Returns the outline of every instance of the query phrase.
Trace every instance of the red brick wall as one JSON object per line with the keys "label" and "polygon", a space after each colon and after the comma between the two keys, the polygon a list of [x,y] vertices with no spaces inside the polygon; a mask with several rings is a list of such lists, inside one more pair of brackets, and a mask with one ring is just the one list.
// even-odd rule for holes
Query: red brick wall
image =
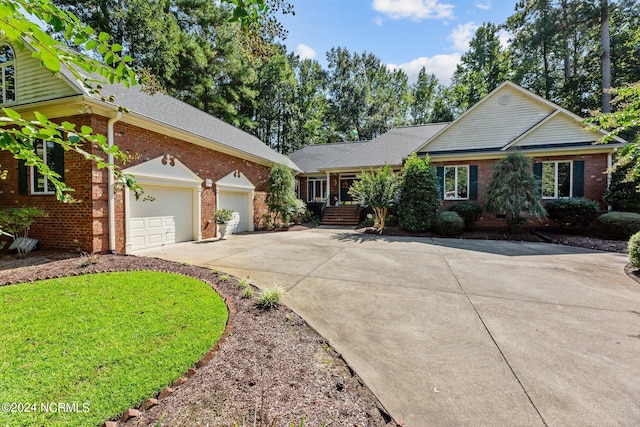
{"label": "red brick wall", "polygon": [[[584,183],[584,197],[598,201],[603,209],[607,206],[602,199],[602,195],[607,185],[607,154],[591,154],[593,155],[536,157],[531,158],[532,163],[537,162],[560,160],[585,160]],[[434,167],[448,165],[478,165],[478,199],[472,201],[477,203],[484,208],[485,200],[485,192],[488,187],[492,177],[494,167],[498,160],[482,160],[478,161],[472,161],[450,162],[444,163],[435,161],[431,162]],[[495,215],[484,212],[482,218],[476,225],[480,227],[501,227],[505,226],[505,219],[496,219]],[[443,200],[442,205],[444,210],[458,202],[454,200]],[[538,226],[542,223],[536,220],[529,224]]]}
{"label": "red brick wall", "polygon": [[[126,168],[167,154],[171,154],[202,179],[211,179],[214,183],[237,169],[244,174],[255,187],[254,200],[254,224],[259,225],[262,221],[262,217],[267,211],[265,202],[266,184],[270,172],[270,168],[177,139],[118,121],[114,126],[114,142],[122,150],[132,155],[131,161],[124,166]],[[201,227],[203,239],[215,237],[216,227],[208,224],[208,220],[212,217],[216,206],[216,190],[214,184],[213,188],[203,188],[201,195]],[[125,244],[125,219],[123,190],[116,197],[116,246],[118,252],[123,252]],[[105,208],[103,218],[99,214],[94,217],[94,229],[103,231],[94,235],[94,251],[103,252],[108,250],[108,238],[107,213]],[[94,202],[97,206],[107,206],[107,171],[94,169],[94,194],[99,195]],[[92,126],[96,132],[106,134],[108,118],[93,115]]]}
{"label": "red brick wall", "polygon": [[[30,195],[31,171],[28,167],[29,195],[20,195],[18,191],[18,183],[17,172],[18,162],[6,151],[0,151],[0,168],[8,170],[8,176],[6,180],[0,180],[0,208],[11,207],[34,206],[44,209],[49,214],[47,218],[38,219],[29,232],[29,236],[39,240],[39,248],[45,250],[92,251],[92,229],[91,220],[93,213],[92,201],[91,164],[78,154],[74,152],[65,152],[64,158],[65,180],[66,184],[76,190],[72,194],[78,203],[66,204],[58,201],[54,195]],[[79,125],[90,125],[91,116],[83,115],[70,118],[60,118],[60,122],[67,120]]]}
{"label": "red brick wall", "polygon": [[[40,240],[40,248],[48,250],[84,251],[105,252],[109,250],[108,205],[108,175],[106,170],[100,169],[74,152],[65,152],[65,182],[76,191],[72,194],[79,202],[71,205],[58,202],[54,195],[18,195],[17,161],[5,151],[0,151],[0,167],[9,171],[8,179],[0,181],[0,207],[17,206],[35,206],[44,208],[49,214],[48,218],[39,220],[32,228],[30,235]],[[245,175],[255,187],[254,210],[254,224],[259,225],[267,211],[265,202],[266,186],[270,168],[144,129],[121,122],[116,122],[114,129],[116,145],[133,156],[132,160],[123,167],[128,167],[169,153],[204,180],[208,178],[215,182],[237,169]],[[215,237],[216,227],[207,224],[216,207],[215,184],[213,188],[202,188],[202,202],[201,227],[203,238]],[[125,238],[124,190],[116,193],[116,252],[124,252]],[[108,119],[97,115],[85,115],[59,119],[93,127],[94,132],[106,135]],[[106,157],[97,147],[86,149]]]}

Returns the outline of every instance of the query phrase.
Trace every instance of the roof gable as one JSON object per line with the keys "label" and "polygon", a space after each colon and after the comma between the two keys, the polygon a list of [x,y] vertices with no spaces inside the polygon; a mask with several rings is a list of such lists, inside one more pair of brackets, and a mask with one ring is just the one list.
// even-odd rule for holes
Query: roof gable
{"label": "roof gable", "polygon": [[558,110],[541,123],[519,137],[503,148],[505,150],[512,147],[523,148],[529,148],[537,146],[548,146],[546,147],[560,146],[564,144],[589,143],[595,144],[600,136],[594,132],[587,130],[585,126]]}
{"label": "roof gable", "polygon": [[484,98],[464,113],[449,126],[422,146],[419,151],[433,152],[440,151],[489,149],[494,147],[497,151],[508,144],[552,114],[558,107],[539,98],[529,92],[510,82],[505,82]]}
{"label": "roof gable", "polygon": [[[604,131],[585,126],[583,118],[511,82],[506,81],[459,117],[449,126],[422,146],[419,152],[432,154],[443,152],[454,154],[458,152],[499,152],[515,146],[522,148],[544,147],[549,148],[566,148],[577,145],[595,145],[598,139],[605,135]],[[615,136],[614,142],[624,144],[625,140]]]}
{"label": "roof gable", "polygon": [[167,184],[169,181],[173,186],[196,187],[200,186],[203,180],[180,161],[169,154],[167,154],[148,161],[135,165],[121,171],[132,176],[141,184]]}

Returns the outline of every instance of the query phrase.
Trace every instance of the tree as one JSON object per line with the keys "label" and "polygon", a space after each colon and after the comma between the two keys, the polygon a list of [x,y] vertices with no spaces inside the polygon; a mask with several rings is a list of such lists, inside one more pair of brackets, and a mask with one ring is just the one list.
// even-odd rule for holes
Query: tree
{"label": "tree", "polygon": [[390,71],[380,59],[371,53],[353,54],[343,48],[333,48],[326,54],[329,65],[328,91],[331,119],[341,140],[349,139],[370,140],[394,127],[407,124],[408,120],[407,114],[410,97],[408,79],[403,70]]}
{"label": "tree", "polygon": [[433,112],[435,102],[438,95],[439,83],[435,74],[427,74],[423,66],[418,75],[417,81],[412,86],[412,91],[413,95],[410,108],[411,110],[412,124],[417,125],[429,123]]}
{"label": "tree", "polygon": [[[39,59],[44,67],[55,73],[65,66],[76,79],[83,81],[93,95],[100,96],[99,82],[119,83],[129,86],[137,83],[136,73],[128,64],[132,62],[132,58],[121,54],[123,46],[113,41],[107,32],[98,32],[83,23],[72,13],[62,10],[47,0],[0,0],[0,30],[6,40],[19,49],[25,49],[24,40],[28,38],[30,47],[34,50],[32,56]],[[73,200],[69,193],[72,189],[59,180],[60,176],[45,164],[34,151],[34,140],[40,139],[58,144],[68,151],[74,151],[97,164],[98,168],[108,168],[138,195],[142,191],[131,177],[122,174],[116,166],[105,161],[102,156],[90,153],[85,147],[95,145],[106,155],[114,154],[114,159],[124,161],[128,157],[116,148],[110,146],[104,136],[94,134],[90,127],[82,126],[79,130],[71,122],[53,123],[44,115],[34,111],[35,120],[26,120],[14,110],[3,107],[4,116],[0,122],[0,149],[9,151],[16,159],[24,161],[26,165],[36,167],[54,186],[58,199],[65,201]],[[236,10],[250,10],[245,15],[238,13],[236,17],[244,23],[263,11],[264,0],[225,0],[236,4]],[[61,33],[64,43],[55,39],[43,30],[32,17],[50,26],[55,31]],[[78,50],[66,48],[65,43],[73,44]],[[0,171],[0,176],[6,177],[7,171]],[[252,8],[257,10],[254,14]]]}
{"label": "tree", "polygon": [[374,226],[377,228],[384,228],[389,208],[394,204],[394,200],[395,194],[399,186],[399,180],[397,176],[391,169],[388,164],[376,171],[372,169],[368,172],[362,171],[360,179],[354,182],[349,190],[349,194],[361,205],[365,207],[369,207],[374,210],[375,218]]}
{"label": "tree", "polygon": [[439,213],[441,202],[439,185],[437,175],[434,169],[430,164],[430,158],[427,156],[423,159],[418,158],[414,152],[409,159],[405,162],[402,182],[400,186],[400,194],[398,206],[399,222],[400,226],[405,229],[411,231],[423,231],[432,227]]}
{"label": "tree", "polygon": [[485,211],[497,214],[505,214],[509,231],[517,231],[524,222],[526,214],[540,217],[545,215],[545,210],[541,203],[541,195],[536,182],[529,159],[517,152],[512,152],[495,166],[491,181],[486,192],[486,204]]}
{"label": "tree", "polygon": [[477,29],[475,35],[471,41],[469,50],[462,56],[461,61],[453,75],[452,82],[453,99],[459,111],[463,111],[472,106],[503,82],[508,79],[510,72],[510,65],[507,53],[501,46],[498,34],[499,28],[491,23],[485,23]]}
{"label": "tree", "polygon": [[288,167],[282,164],[273,164],[267,184],[267,190],[266,203],[269,210],[273,217],[273,223],[276,223],[278,216],[285,225],[289,223],[291,216],[298,213],[297,211],[304,208],[304,204],[301,205],[295,194],[295,180],[291,171]]}

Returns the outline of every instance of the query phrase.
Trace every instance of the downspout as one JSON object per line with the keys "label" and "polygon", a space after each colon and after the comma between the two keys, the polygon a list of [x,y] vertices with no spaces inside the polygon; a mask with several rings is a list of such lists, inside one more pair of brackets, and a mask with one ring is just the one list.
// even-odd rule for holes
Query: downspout
{"label": "downspout", "polygon": [[[114,185],[115,185],[113,172],[109,169],[108,174],[108,212],[109,234],[109,253],[116,253],[116,243],[115,220],[115,190]],[[121,119],[122,114],[119,110],[114,118],[108,119],[107,140],[109,149],[114,145],[114,124]],[[114,154],[109,150],[108,156],[108,164],[114,164]]]}
{"label": "downspout", "polygon": [[[613,156],[618,150],[617,146],[613,151],[607,154],[607,187],[605,188],[609,189],[611,184],[612,178]],[[613,210],[612,209],[610,205],[608,207],[608,211],[609,211]]]}

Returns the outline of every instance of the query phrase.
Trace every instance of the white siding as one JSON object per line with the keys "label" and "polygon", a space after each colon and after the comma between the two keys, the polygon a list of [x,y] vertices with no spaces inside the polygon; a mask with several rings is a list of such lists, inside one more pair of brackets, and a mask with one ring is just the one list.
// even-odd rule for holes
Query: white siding
{"label": "white siding", "polygon": [[77,94],[75,90],[61,78],[54,75],[44,67],[40,65],[40,61],[38,59],[31,57],[31,50],[25,47],[22,51],[15,49],[17,61],[16,68],[17,83],[17,102],[9,104],[7,106],[24,104],[70,96]]}
{"label": "white siding", "polygon": [[[507,86],[492,95],[474,109],[462,117],[420,150],[430,152],[445,150],[461,150],[503,147],[525,132],[553,112],[553,108],[526,96],[522,93]],[[503,104],[506,99],[508,96],[508,103]]]}
{"label": "white siding", "polygon": [[553,117],[547,122],[544,123],[513,145],[519,147],[526,146],[585,142],[592,142],[598,139],[599,135],[585,130],[582,124],[571,119],[564,115],[560,114]]}

